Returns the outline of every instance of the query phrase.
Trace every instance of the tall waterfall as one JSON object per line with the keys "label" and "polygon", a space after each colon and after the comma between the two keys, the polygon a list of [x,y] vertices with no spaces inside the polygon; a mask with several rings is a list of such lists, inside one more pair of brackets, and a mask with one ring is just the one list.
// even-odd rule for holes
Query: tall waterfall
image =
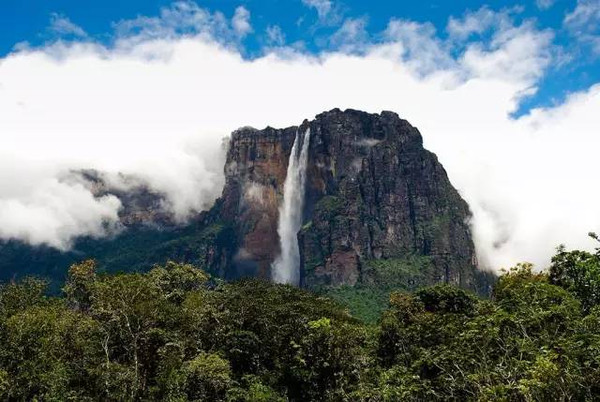
{"label": "tall waterfall", "polygon": [[280,242],[281,254],[274,262],[272,266],[272,279],[278,283],[299,284],[300,278],[300,258],[297,235],[301,228],[305,194],[306,170],[310,137],[310,128],[307,129],[302,137],[298,129],[288,163],[287,174],[284,184],[284,193],[283,202],[279,209],[278,231]]}

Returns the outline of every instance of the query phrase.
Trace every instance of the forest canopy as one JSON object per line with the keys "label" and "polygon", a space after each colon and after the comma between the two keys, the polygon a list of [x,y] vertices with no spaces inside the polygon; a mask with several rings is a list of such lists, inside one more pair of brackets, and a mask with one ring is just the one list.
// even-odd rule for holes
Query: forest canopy
{"label": "forest canopy", "polygon": [[255,279],[224,283],[190,265],[171,262],[145,273],[99,274],[93,260],[73,265],[61,296],[49,296],[44,279],[30,278],[3,284],[0,289],[0,399],[13,400],[319,401],[476,400],[541,400],[594,399],[600,392],[600,252],[568,251],[560,247],[547,270],[538,273],[528,264],[522,264],[502,273],[489,300],[445,284],[410,292],[392,292],[389,304],[377,324],[367,324],[350,315],[346,307],[326,297],[286,285],[276,285]]}

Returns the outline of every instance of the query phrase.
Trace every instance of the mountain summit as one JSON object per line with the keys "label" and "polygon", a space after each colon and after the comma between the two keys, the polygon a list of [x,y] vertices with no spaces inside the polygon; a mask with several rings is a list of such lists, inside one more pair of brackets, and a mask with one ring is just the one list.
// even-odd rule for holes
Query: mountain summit
{"label": "mountain summit", "polygon": [[[71,262],[96,257],[101,268],[110,271],[144,270],[169,259],[192,263],[215,275],[228,279],[251,276],[296,284],[313,289],[368,285],[411,288],[434,283],[446,282],[481,292],[487,292],[486,275],[477,270],[477,263],[469,226],[470,212],[468,206],[451,184],[444,169],[434,154],[424,149],[420,132],[392,111],[373,114],[358,111],[333,109],[299,125],[282,129],[241,128],[232,133],[224,168],[226,180],[222,195],[211,209],[196,216],[185,226],[174,225],[159,211],[160,195],[148,193],[142,186],[130,194],[115,193],[125,205],[122,216],[125,231],[110,239],[80,239],[68,254],[45,248],[35,249],[13,241],[0,246],[0,276],[6,278],[25,273],[41,274],[60,280]],[[102,184],[101,175],[84,172],[80,178],[90,181],[100,194],[113,191]],[[280,280],[274,269],[288,270]]]}
{"label": "mountain summit", "polygon": [[298,132],[310,131],[304,202],[301,206],[302,225],[298,235],[301,284],[310,287],[324,285],[356,285],[363,277],[363,269],[375,260],[394,260],[428,256],[427,282],[447,282],[467,287],[473,287],[476,259],[468,222],[470,215],[468,206],[451,184],[444,169],[434,154],[424,149],[419,131],[392,111],[373,114],[352,110],[334,109],[296,127],[258,130],[246,127],[233,133],[226,163],[226,183],[222,198],[221,218],[235,229],[238,247],[228,266],[239,275],[270,277],[273,263],[281,252],[278,223],[290,157]]}

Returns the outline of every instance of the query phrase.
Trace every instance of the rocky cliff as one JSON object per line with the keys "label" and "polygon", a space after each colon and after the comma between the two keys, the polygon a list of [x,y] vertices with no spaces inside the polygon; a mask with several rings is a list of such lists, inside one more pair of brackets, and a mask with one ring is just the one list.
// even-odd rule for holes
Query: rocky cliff
{"label": "rocky cliff", "polygon": [[147,226],[158,228],[166,228],[176,226],[173,216],[163,208],[166,196],[153,190],[142,180],[136,177],[119,174],[109,178],[105,173],[92,169],[69,171],[64,180],[78,181],[89,189],[93,196],[97,198],[109,195],[117,197],[121,203],[121,208],[119,212],[119,221],[124,227]]}
{"label": "rocky cliff", "polygon": [[358,111],[334,109],[296,127],[263,129],[243,128],[232,133],[225,167],[226,183],[221,197],[210,210],[199,214],[183,226],[172,219],[162,206],[164,195],[153,192],[142,182],[130,177],[105,178],[102,173],[89,170],[70,173],[68,179],[84,182],[96,196],[116,195],[124,205],[119,215],[124,229],[112,237],[103,239],[83,238],[76,241],[72,250],[65,253],[46,247],[32,247],[16,241],[0,242],[0,279],[9,279],[17,275],[34,274],[51,277],[58,288],[70,263],[87,258],[97,259],[101,268],[107,271],[144,270],[170,259],[194,264],[217,276],[230,279],[248,276],[271,278],[271,266],[280,253],[278,224],[289,160],[297,133],[310,133],[301,227],[297,234],[300,268],[300,285],[314,289],[343,289],[346,284],[360,291],[366,288],[377,293],[381,303],[385,303],[390,290],[401,288],[409,290],[424,285],[447,281],[485,294],[493,278],[477,270],[474,249],[469,229],[470,209],[451,184],[444,169],[434,154],[424,149],[419,131],[393,113],[370,114]]}
{"label": "rocky cliff", "polygon": [[277,224],[288,162],[297,130],[311,129],[311,137],[302,230],[298,233],[301,263],[301,284],[308,287],[353,285],[366,280],[372,261],[383,260],[393,262],[406,261],[416,256],[427,260],[419,274],[429,283],[447,282],[475,288],[476,265],[475,254],[468,223],[470,214],[468,206],[451,184],[444,169],[434,154],[424,149],[419,131],[393,112],[370,114],[358,111],[334,109],[296,127],[258,130],[245,127],[232,134],[226,167],[226,184],[223,192],[221,216],[234,227],[239,247],[230,264],[237,274],[269,277],[272,263],[280,251]]}

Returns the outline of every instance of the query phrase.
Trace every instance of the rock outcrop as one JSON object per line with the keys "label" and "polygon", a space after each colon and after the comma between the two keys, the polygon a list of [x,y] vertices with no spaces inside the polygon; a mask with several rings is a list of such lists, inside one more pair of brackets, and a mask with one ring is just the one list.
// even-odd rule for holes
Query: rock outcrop
{"label": "rock outcrop", "polygon": [[468,223],[470,214],[468,206],[451,184],[444,169],[434,154],[424,149],[419,131],[393,112],[370,114],[358,111],[334,109],[296,127],[260,130],[245,128],[233,132],[226,164],[226,183],[223,193],[222,220],[233,224],[239,246],[229,268],[241,275],[253,275],[269,278],[272,263],[279,253],[277,224],[287,166],[296,132],[310,127],[311,137],[307,175],[306,200],[303,213],[303,227],[298,236],[301,258],[301,284],[310,287],[329,285],[354,285],[364,277],[363,267],[371,260],[391,260],[422,256],[428,257],[431,263],[427,270],[428,283],[447,282],[471,288],[476,270],[475,254]]}
{"label": "rock outcrop", "polygon": [[172,215],[163,207],[166,200],[165,195],[151,189],[149,185],[139,178],[120,174],[110,178],[101,172],[93,169],[71,171],[65,180],[76,180],[88,188],[95,197],[100,197],[112,195],[118,198],[122,204],[119,213],[119,222],[126,227],[139,226],[148,226],[158,228],[177,226]]}
{"label": "rock outcrop", "polygon": [[261,131],[250,128],[243,128],[232,133],[225,167],[226,183],[223,192],[221,214],[222,219],[233,226],[238,238],[239,249],[230,264],[230,269],[240,276],[258,276],[266,278],[270,277],[270,266],[279,253],[279,240],[277,232],[278,210],[281,200],[288,162],[295,135],[296,127],[282,130],[267,128]]}
{"label": "rock outcrop", "polygon": [[112,237],[103,239],[79,238],[67,253],[45,247],[37,248],[15,241],[0,242],[0,279],[9,279],[16,275],[35,274],[54,278],[58,287],[70,263],[94,257],[103,269],[109,271],[145,270],[169,259],[192,263],[219,277],[233,279],[243,276],[271,277],[271,266],[280,253],[278,223],[289,159],[298,130],[311,131],[301,228],[297,236],[300,254],[300,285],[311,288],[333,288],[343,285],[410,290],[422,285],[445,282],[487,293],[490,280],[478,271],[468,222],[470,215],[468,206],[451,184],[444,169],[434,154],[424,149],[419,131],[393,112],[370,114],[358,111],[334,109],[296,127],[281,129],[268,128],[261,130],[242,128],[232,134],[225,167],[226,183],[221,197],[210,210],[198,214],[184,225],[173,220],[163,207],[164,195],[151,191],[143,182],[131,177],[108,178],[93,170],[73,172],[65,179],[76,180],[88,186],[96,196],[115,195],[122,201],[120,219],[124,229]]}

